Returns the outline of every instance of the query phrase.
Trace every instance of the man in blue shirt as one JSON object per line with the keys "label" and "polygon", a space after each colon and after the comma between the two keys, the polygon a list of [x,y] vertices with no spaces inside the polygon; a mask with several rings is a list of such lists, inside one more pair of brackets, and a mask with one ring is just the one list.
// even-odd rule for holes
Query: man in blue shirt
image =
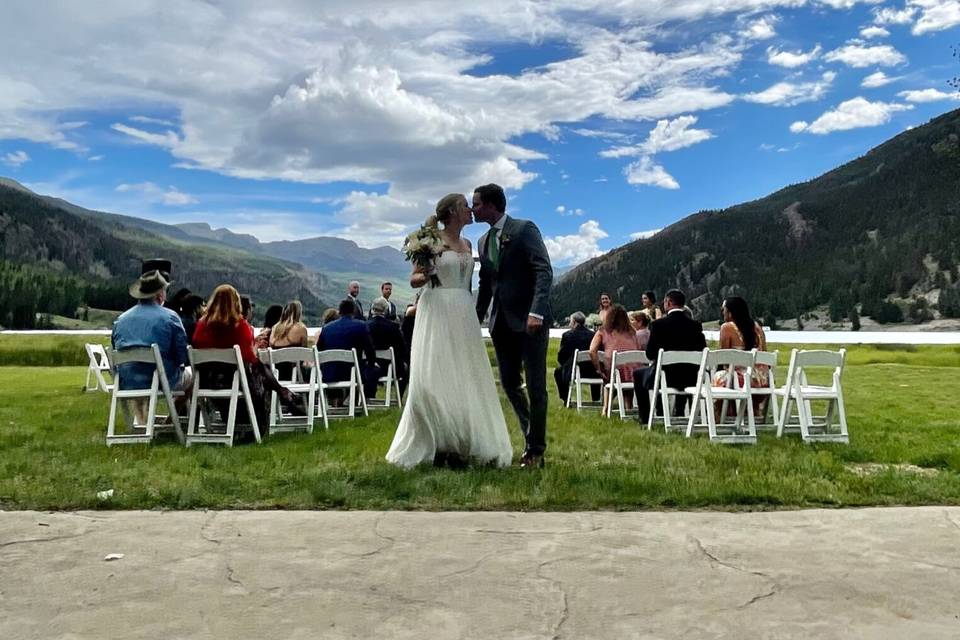
{"label": "man in blue shirt", "polygon": [[[367,324],[361,320],[353,319],[356,308],[352,300],[346,299],[339,304],[339,319],[324,326],[319,334],[316,346],[318,350],[355,349],[357,353],[361,372],[361,378],[365,394],[369,397],[375,397],[380,370],[376,363],[375,350]],[[344,363],[326,363],[321,368],[324,382],[337,382],[349,380],[352,366]]]}
{"label": "man in blue shirt", "polygon": [[[129,294],[140,302],[125,312],[115,321],[111,338],[112,348],[117,351],[138,347],[149,347],[154,343],[158,345],[168,381],[172,390],[182,390],[188,387],[192,378],[189,368],[184,368],[188,361],[186,333],[179,317],[173,310],[165,308],[166,291],[169,284],[160,271],[154,270],[144,274],[130,286]],[[149,388],[155,367],[145,363],[128,363],[118,366],[120,390]],[[135,402],[135,413],[141,424],[145,421],[146,400]]]}

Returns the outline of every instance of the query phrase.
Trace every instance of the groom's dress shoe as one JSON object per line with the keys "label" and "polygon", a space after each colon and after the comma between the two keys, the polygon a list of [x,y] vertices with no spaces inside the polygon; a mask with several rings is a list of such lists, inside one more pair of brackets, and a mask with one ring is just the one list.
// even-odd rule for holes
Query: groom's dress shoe
{"label": "groom's dress shoe", "polygon": [[520,464],[520,468],[544,468],[545,464],[545,459],[543,455],[529,454],[525,454],[521,457]]}

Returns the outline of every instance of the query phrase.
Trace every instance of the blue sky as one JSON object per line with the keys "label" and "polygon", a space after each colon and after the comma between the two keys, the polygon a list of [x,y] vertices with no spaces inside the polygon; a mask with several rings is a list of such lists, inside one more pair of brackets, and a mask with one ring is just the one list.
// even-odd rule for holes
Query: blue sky
{"label": "blue sky", "polygon": [[557,266],[574,264],[702,209],[720,208],[766,195],[783,186],[817,176],[903,131],[960,106],[960,97],[946,82],[960,71],[950,46],[960,44],[960,0],[646,0],[642,2],[490,2],[466,9],[428,0],[401,5],[376,0],[260,3],[239,0],[224,6],[189,1],[124,3],[107,0],[94,6],[13,2],[0,33],[0,174],[87,207],[171,222],[204,221],[269,240],[337,234],[365,246],[394,245],[447,193],[494,180],[509,188],[509,212],[538,222]]}

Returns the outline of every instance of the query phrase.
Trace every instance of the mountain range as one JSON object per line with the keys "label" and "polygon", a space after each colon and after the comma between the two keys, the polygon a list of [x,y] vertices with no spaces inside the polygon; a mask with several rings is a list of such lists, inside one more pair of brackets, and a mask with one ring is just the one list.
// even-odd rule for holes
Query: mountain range
{"label": "mountain range", "polygon": [[347,281],[355,278],[363,282],[363,300],[376,295],[376,284],[383,280],[395,280],[397,297],[401,300],[411,297],[404,284],[409,272],[400,251],[387,247],[365,249],[346,239],[321,237],[294,241],[261,243],[257,238],[200,223],[169,225],[139,218],[83,208],[59,198],[37,194],[13,180],[0,177],[0,326],[32,326],[33,312],[72,315],[71,305],[78,303],[110,309],[125,309],[131,300],[125,294],[127,285],[137,276],[142,258],[163,257],[173,261],[174,288],[186,287],[205,296],[223,281],[233,284],[243,293],[251,296],[258,308],[296,298],[301,300],[309,317],[314,319],[344,296]]}
{"label": "mountain range", "polygon": [[701,211],[672,224],[650,238],[637,240],[576,267],[558,280],[553,289],[553,301],[558,318],[577,310],[594,311],[600,292],[606,292],[629,308],[640,308],[641,293],[651,289],[659,296],[672,287],[683,289],[694,312],[704,320],[717,318],[723,297],[741,294],[756,315],[774,326],[778,319],[796,319],[816,308],[826,306],[833,321],[867,315],[879,321],[928,320],[938,315],[960,317],[960,109],[896,136],[854,160],[810,181],[791,185],[760,199],[721,210]]}

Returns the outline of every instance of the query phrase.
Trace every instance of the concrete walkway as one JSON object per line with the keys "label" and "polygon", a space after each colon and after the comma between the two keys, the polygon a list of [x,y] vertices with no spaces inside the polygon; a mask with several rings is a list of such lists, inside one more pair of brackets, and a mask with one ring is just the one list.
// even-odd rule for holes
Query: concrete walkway
{"label": "concrete walkway", "polygon": [[[667,513],[168,512],[0,513],[0,639],[208,638],[242,639],[371,638],[891,638],[960,638],[960,508],[895,508],[732,514],[711,512]],[[104,561],[110,553],[125,554],[121,560]]]}

